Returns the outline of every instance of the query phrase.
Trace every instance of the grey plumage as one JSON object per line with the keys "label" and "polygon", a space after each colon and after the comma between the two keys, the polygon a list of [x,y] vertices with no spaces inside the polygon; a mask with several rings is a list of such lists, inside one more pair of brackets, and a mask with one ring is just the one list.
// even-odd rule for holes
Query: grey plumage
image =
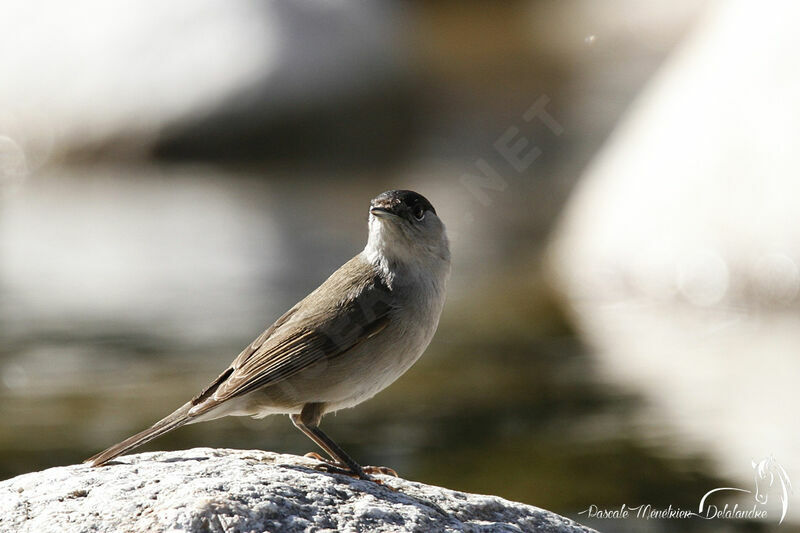
{"label": "grey plumage", "polygon": [[291,415],[296,425],[333,456],[335,462],[364,477],[359,467],[317,428],[323,413],[356,405],[372,396],[393,382],[417,360],[429,343],[435,331],[444,301],[445,285],[449,272],[449,249],[444,227],[429,202],[412,191],[389,191],[372,200],[369,219],[369,240],[364,250],[337,270],[319,287],[283,315],[237,356],[224,372],[189,402],[150,428],[88,459],[92,465],[99,466],[122,454],[182,425],[229,415],[264,416],[281,413]]}

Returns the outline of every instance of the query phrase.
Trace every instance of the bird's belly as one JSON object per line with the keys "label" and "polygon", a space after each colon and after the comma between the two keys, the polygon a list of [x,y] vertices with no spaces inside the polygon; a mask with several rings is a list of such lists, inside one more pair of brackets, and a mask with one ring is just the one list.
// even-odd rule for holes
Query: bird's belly
{"label": "bird's belly", "polygon": [[359,347],[359,352],[352,354],[354,359],[359,360],[359,365],[354,365],[349,361],[330,361],[328,371],[332,374],[340,377],[333,383],[320,396],[320,400],[327,404],[326,411],[333,411],[354,406],[370,398],[390,385],[402,375],[413,365],[423,352],[425,347],[412,346],[405,349],[386,350],[381,353],[369,349],[369,346]]}
{"label": "bird's belly", "polygon": [[266,398],[266,404],[273,406],[280,404],[289,407],[301,407],[305,403],[324,403],[326,412],[351,407],[370,398],[391,384],[410,368],[423,353],[433,334],[435,323],[429,332],[427,328],[410,331],[391,325],[374,337],[368,339],[342,355],[324,360],[303,370],[291,377],[264,389],[262,393]]}

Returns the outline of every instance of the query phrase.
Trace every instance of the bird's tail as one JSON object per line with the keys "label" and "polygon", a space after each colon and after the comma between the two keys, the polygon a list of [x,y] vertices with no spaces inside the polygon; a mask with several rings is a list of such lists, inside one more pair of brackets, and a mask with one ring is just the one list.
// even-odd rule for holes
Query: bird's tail
{"label": "bird's tail", "polygon": [[191,418],[187,415],[192,406],[192,402],[188,402],[178,409],[146,430],[140,432],[84,461],[84,463],[88,463],[95,467],[101,466],[111,460],[170,431],[179,427],[189,422]]}

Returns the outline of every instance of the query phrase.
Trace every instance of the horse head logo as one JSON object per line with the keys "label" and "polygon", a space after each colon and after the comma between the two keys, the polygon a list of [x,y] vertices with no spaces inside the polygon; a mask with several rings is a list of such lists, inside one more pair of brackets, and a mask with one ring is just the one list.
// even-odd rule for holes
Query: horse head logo
{"label": "horse head logo", "polygon": [[788,509],[788,497],[792,490],[791,482],[784,468],[774,460],[774,456],[770,456],[757,462],[755,460],[751,461],[752,466],[754,470],[755,486],[756,488],[754,497],[757,502],[765,505],[768,501],[768,496],[770,489],[774,486],[779,489],[779,496],[782,507],[782,515],[779,523],[783,521]]}
{"label": "horse head logo", "polygon": [[774,486],[779,492],[779,496],[782,508],[782,512],[779,524],[783,522],[788,509],[788,497],[792,492],[791,482],[784,468],[771,455],[757,462],[753,459],[751,463],[754,470],[755,486],[755,491],[732,487],[723,487],[712,489],[703,496],[700,501],[698,513],[702,514],[707,507],[706,502],[712,494],[724,491],[729,491],[747,493],[754,493],[754,497],[757,503],[762,505],[768,503],[768,495]]}

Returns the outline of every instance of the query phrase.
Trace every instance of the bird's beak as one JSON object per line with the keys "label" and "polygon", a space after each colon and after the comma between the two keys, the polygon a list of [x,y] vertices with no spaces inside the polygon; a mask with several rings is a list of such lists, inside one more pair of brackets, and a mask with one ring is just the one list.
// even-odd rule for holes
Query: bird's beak
{"label": "bird's beak", "polygon": [[398,216],[386,208],[380,207],[375,206],[370,208],[370,213],[375,216],[379,218],[389,218],[396,217]]}

